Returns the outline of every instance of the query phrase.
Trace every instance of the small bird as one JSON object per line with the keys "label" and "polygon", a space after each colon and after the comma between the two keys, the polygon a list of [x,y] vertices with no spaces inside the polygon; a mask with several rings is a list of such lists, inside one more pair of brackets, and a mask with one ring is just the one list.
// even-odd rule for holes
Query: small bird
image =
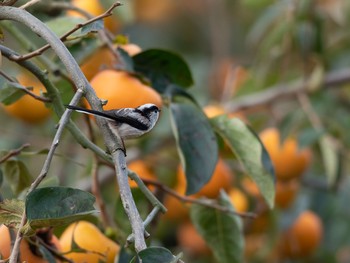
{"label": "small bird", "polygon": [[[108,120],[108,125],[114,133],[116,131],[122,139],[131,139],[139,137],[150,131],[155,125],[159,117],[160,109],[156,105],[148,103],[140,106],[136,108],[124,108],[105,111],[98,111],[79,107],[71,105],[66,105],[67,108],[79,112],[87,114],[94,115],[98,117],[104,118]],[[124,148],[124,154],[125,152],[125,146]]]}

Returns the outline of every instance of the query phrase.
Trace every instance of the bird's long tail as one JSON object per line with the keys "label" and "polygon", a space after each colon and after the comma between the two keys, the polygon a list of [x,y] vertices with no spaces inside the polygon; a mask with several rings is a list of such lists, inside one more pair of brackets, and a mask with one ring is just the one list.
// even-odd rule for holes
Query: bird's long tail
{"label": "bird's long tail", "polygon": [[96,116],[104,118],[111,120],[115,120],[115,117],[108,114],[109,113],[97,111],[96,110],[88,109],[76,106],[70,105],[65,105],[66,108],[79,112]]}

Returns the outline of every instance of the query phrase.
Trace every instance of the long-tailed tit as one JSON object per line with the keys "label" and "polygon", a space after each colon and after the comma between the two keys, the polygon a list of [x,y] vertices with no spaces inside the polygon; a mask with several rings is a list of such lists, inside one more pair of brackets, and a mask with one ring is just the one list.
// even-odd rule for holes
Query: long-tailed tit
{"label": "long-tailed tit", "polygon": [[108,120],[108,124],[112,131],[116,130],[119,135],[122,139],[130,139],[138,137],[150,131],[155,125],[159,117],[160,109],[156,105],[152,104],[145,104],[135,108],[124,108],[112,110],[104,111],[98,111],[79,107],[70,105],[66,105],[67,108],[73,110],[87,114],[93,115],[104,118]]}

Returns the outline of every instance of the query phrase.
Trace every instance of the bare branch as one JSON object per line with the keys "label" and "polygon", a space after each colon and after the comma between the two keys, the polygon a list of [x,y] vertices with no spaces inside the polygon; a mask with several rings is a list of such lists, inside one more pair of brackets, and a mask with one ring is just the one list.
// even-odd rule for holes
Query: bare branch
{"label": "bare branch", "polygon": [[19,89],[32,97],[37,100],[47,103],[51,103],[52,101],[52,99],[45,97],[37,95],[29,89],[23,86],[18,83],[15,83],[14,81],[14,83],[18,89]]}
{"label": "bare branch", "polygon": [[30,1],[19,7],[19,8],[24,9],[28,8],[33,5],[34,5],[42,0],[32,0]]}
{"label": "bare branch", "polygon": [[253,213],[245,213],[234,211],[232,209],[225,207],[213,202],[213,200],[211,200],[199,199],[187,196],[184,196],[180,194],[174,190],[168,187],[157,181],[150,179],[143,178],[142,180],[147,184],[150,184],[155,186],[170,195],[174,197],[183,202],[189,203],[193,203],[197,204],[211,208],[216,209],[222,212],[234,214],[244,218],[256,218],[256,215]]}
{"label": "bare branch", "polygon": [[[112,42],[113,38],[112,34],[105,28],[103,29],[105,30],[100,30],[98,33],[100,38],[104,45],[106,45],[117,60],[117,61],[122,62],[122,59],[119,53],[114,47]],[[89,19],[93,18],[93,16],[89,13],[84,10],[66,2],[51,2],[50,5],[52,8],[56,8],[66,10],[70,10],[75,11],[79,13]],[[117,1],[116,4],[118,3]]]}
{"label": "bare branch", "polygon": [[[67,40],[67,37],[83,27],[96,21],[112,15],[112,13],[113,9],[121,5],[120,2],[116,2],[107,10],[102,14],[98,16],[92,18],[88,20],[83,23],[77,24],[74,28],[70,30],[60,37],[60,40],[63,42]],[[50,48],[50,44],[47,44],[42,47],[36,50],[25,55],[20,56],[16,58],[13,59],[15,60],[26,60],[42,54],[45,51]]]}
{"label": "bare branch", "polygon": [[0,1],[0,6],[11,6],[15,4],[18,0],[4,0]]}
{"label": "bare branch", "polygon": [[[251,95],[247,95],[227,103],[225,107],[228,111],[232,112],[262,107],[278,100],[278,102],[291,97],[295,97],[297,93],[304,92],[308,92],[308,82],[303,80],[297,80],[287,84],[273,86],[261,92],[257,92]],[[321,82],[321,87],[328,88],[339,86],[345,83],[350,82],[350,68],[343,69],[326,74],[322,83]]]}
{"label": "bare branch", "polygon": [[0,159],[0,164],[5,162],[6,161],[10,158],[14,156],[16,156],[20,154],[22,150],[30,146],[31,145],[27,143],[25,144],[24,144],[20,147],[16,149],[10,151],[4,156]]}
{"label": "bare branch", "polygon": [[10,82],[14,82],[16,80],[6,74],[4,71],[0,70],[0,75],[1,75],[7,80]]}

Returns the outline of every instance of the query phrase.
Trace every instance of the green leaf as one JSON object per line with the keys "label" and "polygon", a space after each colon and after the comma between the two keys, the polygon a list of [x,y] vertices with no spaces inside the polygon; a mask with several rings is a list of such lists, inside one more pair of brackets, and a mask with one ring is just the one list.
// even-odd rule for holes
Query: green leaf
{"label": "green leaf", "polygon": [[193,85],[192,75],[188,66],[181,56],[175,53],[169,51],[158,49],[150,49],[136,55],[131,58],[133,58],[134,66],[136,72],[141,73],[147,76],[151,80],[152,85],[158,92],[162,93],[166,88],[168,84],[176,84],[183,87],[188,87]]}
{"label": "green leaf", "polygon": [[124,247],[121,247],[121,249],[119,253],[118,263],[128,263],[135,257],[135,253],[133,253],[130,251],[131,250]]}
{"label": "green leaf", "polygon": [[123,49],[119,47],[117,47],[117,51],[119,54],[120,58],[122,62],[123,68],[123,70],[131,72],[135,71],[134,70],[134,64],[131,56]]}
{"label": "green leaf", "polygon": [[24,210],[24,201],[15,199],[6,199],[2,202],[0,202],[0,224],[10,225],[17,226],[20,224]]}
{"label": "green leaf", "polygon": [[81,219],[93,213],[97,212],[94,208],[95,197],[91,194],[82,190],[65,187],[43,187],[35,190],[28,195],[26,199],[26,213],[28,221],[27,224],[30,228],[34,229],[44,227],[64,225]]}
{"label": "green leaf", "polygon": [[4,164],[3,169],[4,175],[6,179],[9,183],[13,192],[16,194],[18,194],[28,187],[30,186],[32,179],[30,178],[32,178],[29,171],[26,166],[22,161],[16,160],[7,160]]}
{"label": "green leaf", "polygon": [[5,78],[0,78],[0,102],[1,102],[6,105],[9,105],[21,98],[22,96],[26,94],[22,89],[23,88],[20,84],[13,82],[9,82],[4,79]]}
{"label": "green leaf", "polygon": [[268,154],[258,136],[243,122],[237,118],[229,118],[225,115],[223,115],[215,118],[211,119],[213,125],[218,134],[225,139],[229,146],[243,165],[247,171],[249,176],[255,181],[270,208],[273,208],[274,204],[275,190],[275,177],[272,163]]}
{"label": "green leaf", "polygon": [[167,249],[163,247],[148,247],[138,253],[138,256],[134,257],[130,263],[141,263],[139,262],[146,263],[170,263],[174,262],[175,256]]}
{"label": "green leaf", "polygon": [[[191,218],[198,232],[206,241],[213,252],[215,257],[219,263],[239,263],[243,262],[243,254],[244,242],[242,222],[241,218],[233,214],[225,213],[213,208],[209,208],[201,205],[193,204],[191,207]],[[219,204],[224,207],[231,208],[234,212],[234,209],[226,193],[222,191],[219,198]]]}
{"label": "green leaf", "polygon": [[338,150],[334,142],[333,142],[331,137],[327,135],[323,135],[320,140],[320,146],[322,157],[323,162],[325,169],[327,178],[330,185],[333,185],[337,178],[340,168],[340,160]]}
{"label": "green leaf", "polygon": [[92,33],[90,32],[94,33],[98,32],[100,30],[104,29],[104,23],[103,19],[101,19],[94,21],[94,22],[84,26],[81,29],[81,34],[86,35],[84,34]]}
{"label": "green leaf", "polygon": [[181,163],[186,175],[187,185],[186,194],[190,195],[197,192],[210,180],[216,165],[218,158],[218,147],[215,134],[207,118],[200,108],[189,99],[177,97],[178,99],[170,104],[171,114],[171,122],[173,131],[177,144]]}

